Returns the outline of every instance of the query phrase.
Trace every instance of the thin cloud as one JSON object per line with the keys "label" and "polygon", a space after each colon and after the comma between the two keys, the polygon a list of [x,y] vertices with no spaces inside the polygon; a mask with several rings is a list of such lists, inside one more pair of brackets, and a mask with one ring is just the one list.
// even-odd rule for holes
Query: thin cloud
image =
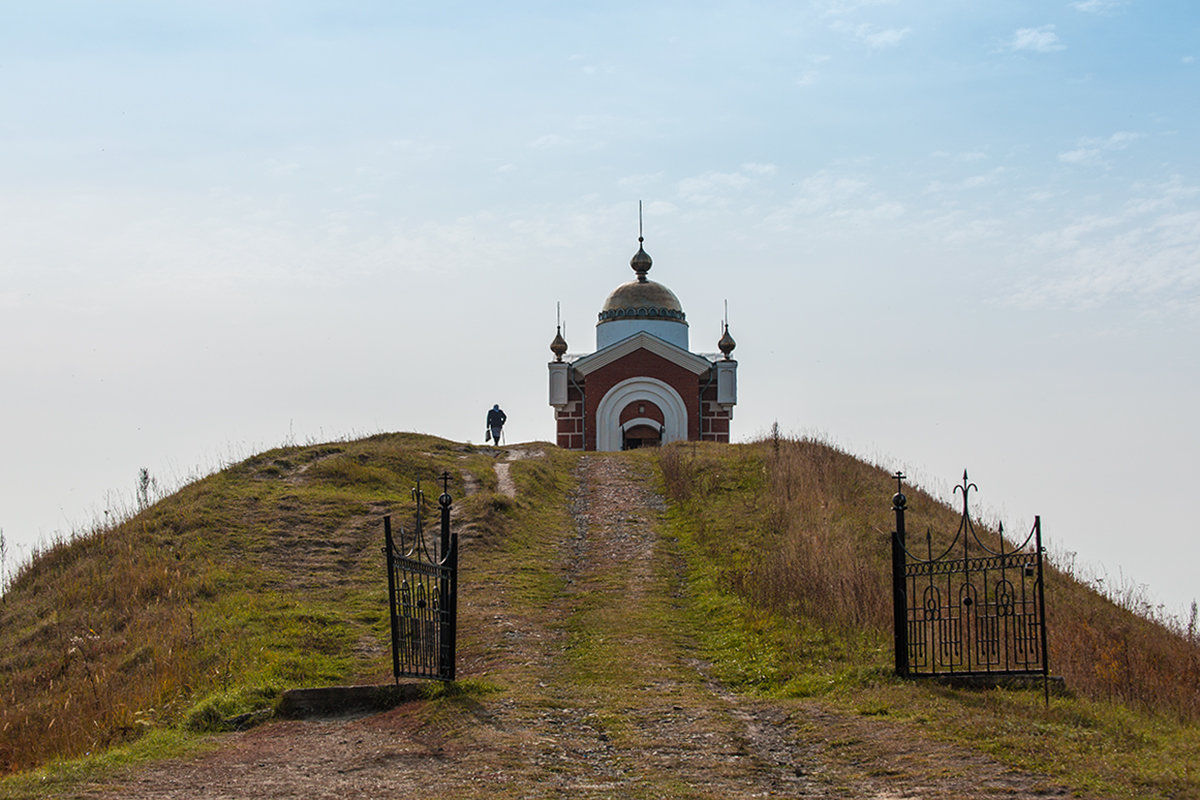
{"label": "thin cloud", "polygon": [[554,134],[547,134],[530,141],[529,146],[535,149],[546,149],[560,146],[568,142],[564,137]]}
{"label": "thin cloud", "polygon": [[1142,137],[1140,133],[1125,131],[1118,131],[1106,139],[1085,137],[1078,140],[1074,149],[1060,153],[1058,157],[1060,161],[1071,164],[1084,165],[1102,163],[1104,154],[1125,149],[1133,142]]}
{"label": "thin cloud", "polygon": [[947,159],[958,162],[974,162],[983,160],[987,158],[987,153],[980,151],[952,152],[939,150],[932,153],[932,157]]}
{"label": "thin cloud", "polygon": [[742,165],[742,171],[748,173],[758,175],[774,175],[777,171],[776,164],[749,162]]}
{"label": "thin cloud", "polygon": [[905,38],[910,32],[911,28],[904,28],[902,29],[889,29],[867,32],[861,37],[868,46],[874,49],[893,46],[897,44]]}
{"label": "thin cloud", "polygon": [[815,4],[818,9],[827,16],[836,16],[856,13],[865,8],[887,5],[894,5],[897,0],[831,0],[833,1]]}
{"label": "thin cloud", "polygon": [[1190,314],[1200,313],[1200,213],[1193,206],[1200,187],[1185,185],[1178,177],[1164,183],[1134,187],[1134,197],[1121,209],[1108,215],[1094,215],[1073,220],[1029,240],[1036,251],[1031,260],[1044,265],[1037,276],[1030,278],[1014,295],[1011,301],[1020,306],[1085,309],[1116,303],[1128,303],[1155,313],[1165,309]]}
{"label": "thin cloud", "polygon": [[852,37],[865,44],[872,49],[880,49],[897,45],[910,34],[911,28],[893,28],[883,29],[867,23],[853,24],[839,21],[830,26],[832,30]]}
{"label": "thin cloud", "polygon": [[1128,0],[1077,0],[1069,5],[1076,10],[1087,13],[1102,14],[1110,14],[1121,8],[1129,5]]}
{"label": "thin cloud", "polygon": [[617,180],[617,185],[626,188],[639,188],[649,186],[660,181],[664,176],[664,171],[659,171],[654,173],[647,173],[624,176]]}
{"label": "thin cloud", "polygon": [[936,181],[930,184],[927,190],[930,193],[935,193],[975,189],[994,185],[998,183],[1006,170],[1002,167],[996,167],[986,172],[969,176],[957,182],[951,183]]}
{"label": "thin cloud", "polygon": [[819,81],[821,74],[816,67],[830,61],[832,57],[827,54],[817,54],[809,57],[807,60],[810,67],[800,72],[795,79],[796,85],[802,87],[810,86],[815,84]]}
{"label": "thin cloud", "polygon": [[764,216],[764,223],[775,229],[791,229],[803,222],[820,221],[820,230],[825,233],[872,222],[895,219],[906,214],[905,205],[889,198],[863,178],[854,175],[840,174],[830,170],[821,170],[799,182],[792,198]]}
{"label": "thin cloud", "polygon": [[1066,45],[1062,43],[1055,30],[1055,25],[1050,24],[1034,28],[1022,28],[1017,30],[1006,44],[1005,49],[1014,52],[1026,51],[1031,52],[1047,53],[1059,51],[1066,49]]}
{"label": "thin cloud", "polygon": [[739,192],[751,184],[757,179],[773,175],[777,169],[774,164],[746,163],[737,172],[723,172],[711,171],[681,180],[678,185],[678,193],[688,202],[701,205],[720,205],[725,203],[729,195]]}

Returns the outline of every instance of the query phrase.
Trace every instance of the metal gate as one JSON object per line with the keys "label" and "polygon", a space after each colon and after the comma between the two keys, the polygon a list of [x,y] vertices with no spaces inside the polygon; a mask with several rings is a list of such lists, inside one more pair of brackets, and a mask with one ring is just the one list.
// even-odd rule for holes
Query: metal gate
{"label": "metal gate", "polygon": [[385,549],[387,560],[390,616],[394,678],[398,681],[402,677],[428,678],[449,681],[455,679],[455,660],[458,550],[457,534],[450,531],[451,498],[448,492],[449,472],[442,474],[443,491],[437,500],[440,507],[440,537],[431,550],[425,541],[422,512],[425,498],[419,483],[411,492],[417,507],[415,527],[412,537],[406,537],[403,530],[399,529],[399,547],[393,538],[390,515],[384,517]]}
{"label": "metal gate", "polygon": [[977,488],[964,471],[962,484],[954,488],[962,494],[962,511],[957,533],[944,551],[934,555],[932,532],[926,531],[923,557],[912,553],[906,540],[905,523],[906,498],[902,491],[903,473],[896,472],[897,492],[893,499],[896,522],[892,547],[895,649],[895,672],[901,676],[1040,676],[1048,682],[1048,666],[1040,516],[1036,518],[1027,538],[1013,549],[1006,544],[1001,524],[998,551],[981,541],[970,516],[969,494]]}

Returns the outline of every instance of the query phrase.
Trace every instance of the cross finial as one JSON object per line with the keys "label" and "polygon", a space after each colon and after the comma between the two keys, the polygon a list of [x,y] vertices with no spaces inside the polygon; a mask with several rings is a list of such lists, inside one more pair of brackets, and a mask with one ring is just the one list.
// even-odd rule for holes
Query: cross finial
{"label": "cross finial", "polygon": [[643,245],[644,240],[643,231],[642,201],[639,200],[639,235],[638,237],[639,247],[637,252],[630,261],[630,265],[634,270],[637,275],[638,282],[647,282],[646,274],[653,264],[651,257],[645,251]]}
{"label": "cross finial", "polygon": [[897,491],[893,498],[893,508],[899,515],[906,507],[907,499],[902,490],[902,481],[906,478],[901,471],[897,471],[893,476],[897,481]]}

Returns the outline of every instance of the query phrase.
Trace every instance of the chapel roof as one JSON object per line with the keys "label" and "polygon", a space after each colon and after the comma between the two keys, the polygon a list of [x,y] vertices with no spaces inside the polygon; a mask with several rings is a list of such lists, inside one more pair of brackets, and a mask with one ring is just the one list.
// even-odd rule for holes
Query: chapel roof
{"label": "chapel roof", "polygon": [[666,319],[684,322],[686,318],[681,304],[676,295],[667,287],[646,277],[653,262],[642,246],[643,237],[639,236],[639,249],[629,263],[637,275],[636,279],[618,286],[607,298],[599,314],[598,322],[626,319]]}

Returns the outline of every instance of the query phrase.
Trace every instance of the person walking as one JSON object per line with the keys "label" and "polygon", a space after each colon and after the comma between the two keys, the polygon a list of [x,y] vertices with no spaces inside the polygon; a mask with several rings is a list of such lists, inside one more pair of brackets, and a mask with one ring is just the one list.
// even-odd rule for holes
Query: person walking
{"label": "person walking", "polygon": [[497,446],[499,446],[503,427],[507,419],[506,415],[500,408],[497,403],[488,411],[486,421],[487,431],[485,435],[485,442],[489,439]]}

